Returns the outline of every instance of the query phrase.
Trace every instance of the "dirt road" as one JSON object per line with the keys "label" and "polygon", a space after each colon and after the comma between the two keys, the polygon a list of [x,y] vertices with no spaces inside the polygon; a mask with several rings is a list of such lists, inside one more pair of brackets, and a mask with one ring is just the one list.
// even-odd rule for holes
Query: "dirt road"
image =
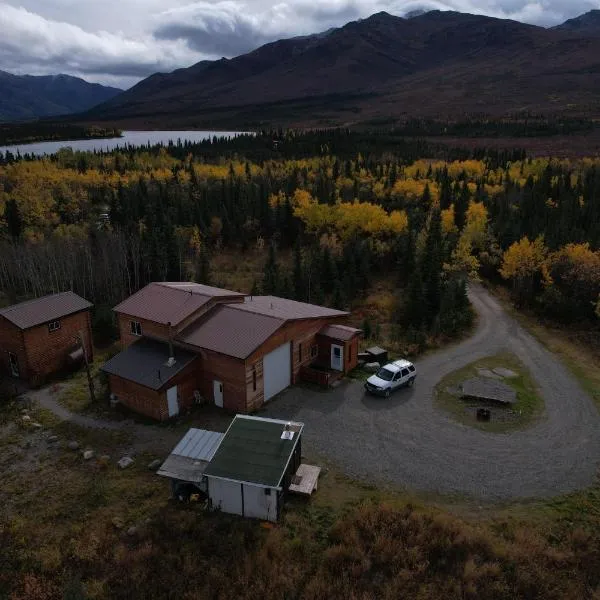
{"label": "dirt road", "polygon": [[[350,475],[378,483],[389,483],[411,489],[458,494],[492,500],[552,496],[589,486],[595,480],[600,459],[600,416],[592,401],[558,359],[518,325],[489,293],[479,286],[471,286],[469,296],[479,316],[478,326],[472,337],[457,345],[444,349],[417,362],[419,377],[414,388],[401,390],[389,399],[365,396],[361,382],[348,381],[332,392],[320,394],[293,387],[260,413],[266,416],[295,419],[305,423],[305,445],[330,458]],[[454,421],[433,406],[433,390],[443,376],[480,358],[496,354],[506,350],[517,355],[531,372],[545,401],[545,410],[540,420],[527,430],[503,434],[483,432]]]}

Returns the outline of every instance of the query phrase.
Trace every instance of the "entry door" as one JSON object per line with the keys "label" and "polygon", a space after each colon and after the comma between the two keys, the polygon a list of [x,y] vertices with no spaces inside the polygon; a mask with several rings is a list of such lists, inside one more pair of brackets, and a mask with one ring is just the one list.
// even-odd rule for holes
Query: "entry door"
{"label": "entry door", "polygon": [[178,390],[177,386],[173,386],[167,390],[167,396],[169,416],[170,417],[177,415],[179,413],[178,398],[177,390]]}
{"label": "entry door", "polygon": [[213,387],[214,399],[215,405],[219,407],[223,407],[223,383],[214,379],[213,383]]}
{"label": "entry door", "polygon": [[343,371],[343,350],[344,350],[343,346],[337,345],[332,344],[331,349],[331,368],[334,370]]}
{"label": "entry door", "polygon": [[17,356],[14,354],[8,351],[10,367],[11,372],[14,377],[19,377],[20,375],[18,360]]}

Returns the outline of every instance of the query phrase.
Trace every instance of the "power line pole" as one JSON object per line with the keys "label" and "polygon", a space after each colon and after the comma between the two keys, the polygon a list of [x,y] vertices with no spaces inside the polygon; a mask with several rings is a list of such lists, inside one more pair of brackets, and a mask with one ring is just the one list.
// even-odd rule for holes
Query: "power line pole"
{"label": "power line pole", "polygon": [[78,335],[79,341],[81,345],[83,353],[86,370],[91,401],[95,403],[95,395],[93,381],[91,374],[86,348],[84,341],[83,334],[81,330],[79,330]]}

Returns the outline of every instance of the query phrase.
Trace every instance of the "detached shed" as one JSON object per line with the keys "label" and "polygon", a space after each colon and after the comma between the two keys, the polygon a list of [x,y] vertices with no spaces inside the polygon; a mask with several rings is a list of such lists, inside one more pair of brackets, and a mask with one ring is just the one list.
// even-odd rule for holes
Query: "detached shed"
{"label": "detached shed", "polygon": [[[173,450],[159,469],[157,474],[170,479],[171,483],[173,496],[178,497],[182,489],[187,489],[191,486],[205,493],[207,488],[204,472],[208,464],[214,455],[224,437],[224,433],[191,428]],[[184,490],[183,495],[187,495]]]}
{"label": "detached shed", "polygon": [[300,464],[301,452],[301,437],[304,425],[300,423],[240,415],[236,415],[204,473],[207,481],[207,491],[212,508],[223,512],[275,522],[278,520],[281,508],[293,477]]}

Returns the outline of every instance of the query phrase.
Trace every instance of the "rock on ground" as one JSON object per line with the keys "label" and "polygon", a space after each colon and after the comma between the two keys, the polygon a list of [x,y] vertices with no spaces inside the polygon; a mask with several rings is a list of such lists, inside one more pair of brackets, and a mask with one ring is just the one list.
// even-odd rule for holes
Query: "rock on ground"
{"label": "rock on ground", "polygon": [[124,469],[130,466],[134,461],[131,457],[127,456],[123,456],[118,462],[118,466],[122,469]]}
{"label": "rock on ground", "polygon": [[93,458],[94,456],[94,451],[92,450],[87,450],[83,452],[83,456],[84,460],[89,460]]}
{"label": "rock on ground", "polygon": [[478,368],[477,371],[479,376],[484,377],[491,379],[500,380],[502,377],[498,374],[488,369],[484,368]]}
{"label": "rock on ground", "polygon": [[152,471],[156,471],[160,466],[163,463],[158,459],[156,459],[154,460],[148,464],[148,469]]}
{"label": "rock on ground", "polygon": [[502,367],[497,367],[493,369],[493,372],[503,378],[513,378],[518,376],[518,373],[517,373],[512,370]]}
{"label": "rock on ground", "polygon": [[374,373],[378,371],[380,368],[380,363],[378,362],[373,362],[371,363],[366,363],[363,367],[365,371]]}
{"label": "rock on ground", "polygon": [[67,446],[68,446],[69,449],[74,451],[79,449],[79,443],[76,441],[70,441]]}

